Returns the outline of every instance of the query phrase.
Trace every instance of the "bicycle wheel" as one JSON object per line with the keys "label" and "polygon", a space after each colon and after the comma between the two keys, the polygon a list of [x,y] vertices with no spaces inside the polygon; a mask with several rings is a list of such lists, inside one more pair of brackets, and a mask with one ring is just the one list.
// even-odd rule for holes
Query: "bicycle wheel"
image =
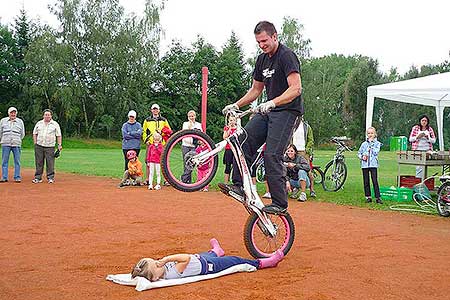
{"label": "bicycle wheel", "polygon": [[324,173],[324,177],[323,186],[326,191],[338,191],[344,185],[347,175],[347,167],[343,160],[337,160],[336,162],[330,161],[326,166]]}
{"label": "bicycle wheel", "polygon": [[287,213],[284,215],[268,215],[276,229],[276,236],[271,237],[259,220],[259,218],[257,214],[253,212],[248,218],[244,228],[244,243],[249,253],[255,258],[263,258],[271,256],[278,249],[282,250],[285,255],[289,252],[293,244],[295,236],[295,230],[294,223],[291,216]]}
{"label": "bicycle wheel", "polygon": [[313,176],[314,180],[314,184],[322,184],[322,183],[324,180],[324,174],[320,167],[314,166],[311,171],[312,171]]}
{"label": "bicycle wheel", "polygon": [[[210,151],[215,148],[215,144],[207,134],[197,130],[183,130],[176,133],[170,138],[165,146],[161,159],[162,171],[165,178],[172,186],[179,190],[187,192],[192,192],[197,191],[208,185],[214,177],[218,167],[218,156],[215,155],[200,163],[196,160],[200,152],[203,153]],[[183,140],[188,143],[194,145],[189,152],[185,153],[184,158],[182,152],[182,144]]]}
{"label": "bicycle wheel", "polygon": [[436,202],[436,208],[439,214],[440,215],[444,217],[449,217],[450,215],[450,182],[444,182],[438,190],[438,198]]}
{"label": "bicycle wheel", "polygon": [[257,182],[261,183],[265,182],[265,171],[264,160],[262,159],[257,163],[256,176]]}

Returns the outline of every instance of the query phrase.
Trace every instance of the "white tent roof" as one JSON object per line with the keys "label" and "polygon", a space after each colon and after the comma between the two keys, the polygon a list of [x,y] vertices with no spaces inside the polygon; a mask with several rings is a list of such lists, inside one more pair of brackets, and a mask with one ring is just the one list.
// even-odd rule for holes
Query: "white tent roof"
{"label": "white tent roof", "polygon": [[366,128],[372,125],[374,99],[379,98],[394,101],[432,106],[436,107],[436,113],[438,129],[439,146],[440,150],[444,150],[443,133],[443,112],[445,107],[450,107],[450,72],[407,80],[379,85],[371,86],[367,88],[367,100],[366,123]]}

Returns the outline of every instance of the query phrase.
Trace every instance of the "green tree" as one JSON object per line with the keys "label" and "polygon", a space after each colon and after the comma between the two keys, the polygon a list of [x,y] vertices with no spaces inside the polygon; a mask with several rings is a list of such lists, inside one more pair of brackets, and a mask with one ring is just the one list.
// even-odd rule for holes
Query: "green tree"
{"label": "green tree", "polygon": [[305,27],[296,19],[288,16],[283,18],[283,23],[282,27],[281,32],[279,36],[280,41],[296,53],[302,61],[306,59],[310,58],[311,44],[311,40],[305,37],[303,32]]}

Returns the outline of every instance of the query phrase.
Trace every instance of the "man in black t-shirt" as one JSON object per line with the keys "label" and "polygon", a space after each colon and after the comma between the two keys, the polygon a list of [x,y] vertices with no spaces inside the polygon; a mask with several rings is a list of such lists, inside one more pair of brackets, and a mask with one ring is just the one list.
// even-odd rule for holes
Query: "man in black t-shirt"
{"label": "man in black t-shirt", "polygon": [[[264,20],[257,24],[254,31],[256,40],[263,53],[258,56],[253,73],[253,81],[252,86],[248,92],[236,102],[225,107],[223,112],[236,109],[251,103],[259,97],[265,88],[267,95],[267,101],[261,104],[257,108],[258,113],[251,119],[245,127],[248,134],[247,140],[242,146],[248,165],[261,144],[266,143],[266,149],[264,155],[266,175],[268,184],[272,199],[272,204],[265,206],[263,210],[269,213],[282,213],[286,210],[288,205],[285,181],[285,168],[282,163],[283,154],[291,138],[297,118],[303,114],[303,105],[301,95],[300,63],[296,55],[287,47],[279,43],[276,30],[273,24]],[[242,179],[236,166],[233,169],[233,185],[218,184],[220,188],[225,191],[237,193],[243,196],[242,185]]]}

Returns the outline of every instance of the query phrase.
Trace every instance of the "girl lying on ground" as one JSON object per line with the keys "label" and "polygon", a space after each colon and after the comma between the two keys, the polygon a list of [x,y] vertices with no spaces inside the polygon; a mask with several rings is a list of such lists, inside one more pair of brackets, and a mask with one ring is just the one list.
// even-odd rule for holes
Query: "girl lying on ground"
{"label": "girl lying on ground", "polygon": [[236,265],[243,264],[248,264],[260,269],[272,267],[276,267],[279,262],[285,257],[281,250],[277,250],[272,256],[262,259],[247,259],[235,256],[224,256],[224,251],[217,240],[213,238],[210,242],[212,249],[207,252],[196,254],[177,254],[166,256],[159,260],[155,260],[150,258],[142,258],[134,267],[131,274],[133,279],[137,276],[143,277],[152,282],[162,279],[175,279],[199,275],[214,274]]}

